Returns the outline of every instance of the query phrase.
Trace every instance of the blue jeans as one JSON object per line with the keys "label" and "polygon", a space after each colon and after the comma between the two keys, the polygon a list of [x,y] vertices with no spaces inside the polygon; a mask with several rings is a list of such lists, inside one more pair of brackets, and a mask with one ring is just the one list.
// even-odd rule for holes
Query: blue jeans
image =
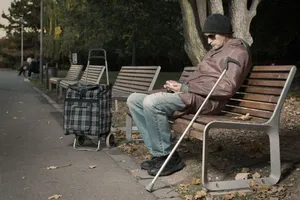
{"label": "blue jeans", "polygon": [[171,151],[173,147],[171,139],[172,139],[171,132],[168,121],[168,118],[172,117],[175,111],[180,111],[186,106],[177,93],[171,93],[160,92],[149,95],[138,93],[134,93],[129,96],[127,100],[127,104],[131,113],[132,117],[136,124],[141,134],[145,144],[149,151],[153,156],[158,157],[168,155]]}

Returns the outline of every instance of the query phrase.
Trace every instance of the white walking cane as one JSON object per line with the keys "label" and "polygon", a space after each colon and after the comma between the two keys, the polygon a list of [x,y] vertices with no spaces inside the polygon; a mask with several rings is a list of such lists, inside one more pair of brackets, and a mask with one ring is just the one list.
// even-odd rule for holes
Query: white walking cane
{"label": "white walking cane", "polygon": [[230,62],[234,63],[240,67],[241,67],[240,63],[236,60],[233,59],[229,57],[227,57],[225,61],[224,68],[222,73],[217,81],[209,93],[200,107],[189,124],[172,150],[154,178],[151,183],[150,183],[146,186],[146,190],[151,193],[155,182],[163,170],[178,147],[182,140],[185,136],[188,131],[192,125],[203,108],[206,103],[209,99],[212,93],[220,81],[227,71],[228,69],[228,65]]}

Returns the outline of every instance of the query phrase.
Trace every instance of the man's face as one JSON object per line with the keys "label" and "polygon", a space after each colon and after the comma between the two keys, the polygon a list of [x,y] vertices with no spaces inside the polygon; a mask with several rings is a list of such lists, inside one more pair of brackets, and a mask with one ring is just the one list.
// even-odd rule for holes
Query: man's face
{"label": "man's face", "polygon": [[227,42],[228,38],[226,36],[218,34],[207,33],[206,35],[205,33],[205,35],[208,40],[208,44],[210,44],[214,50],[216,50],[220,48]]}

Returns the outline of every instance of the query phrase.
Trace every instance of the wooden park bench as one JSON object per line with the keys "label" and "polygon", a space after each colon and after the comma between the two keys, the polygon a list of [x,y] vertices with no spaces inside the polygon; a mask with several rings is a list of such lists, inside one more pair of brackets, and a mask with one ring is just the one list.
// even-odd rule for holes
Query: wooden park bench
{"label": "wooden park bench", "polygon": [[88,65],[85,70],[79,81],[75,81],[65,80],[60,81],[59,88],[59,97],[61,100],[63,93],[63,89],[67,89],[69,86],[70,85],[78,83],[78,82],[83,83],[99,84],[102,76],[105,70],[105,66],[92,65]]}
{"label": "wooden park bench", "polygon": [[[203,141],[202,168],[202,183],[204,187],[211,191],[249,188],[249,183],[254,179],[219,181],[209,182],[207,169],[208,159],[208,137],[210,133],[214,133],[223,129],[239,129],[264,131],[268,134],[270,143],[270,159],[271,171],[269,176],[261,178],[255,179],[255,182],[265,185],[274,185],[280,180],[281,174],[281,167],[279,139],[280,115],[282,109],[294,76],[296,71],[296,66],[254,66],[244,82],[242,86],[230,100],[223,111],[218,115],[199,115],[189,131],[187,135]],[[190,114],[176,119],[170,123],[171,129],[176,133],[182,134],[185,130],[194,115]],[[132,123],[130,113],[127,113],[126,120],[126,138],[131,141]],[[251,118],[245,121],[239,120],[232,117],[239,117],[249,115]],[[181,78],[183,79],[188,76],[187,71],[184,71]]]}
{"label": "wooden park bench", "polygon": [[112,88],[112,97],[115,101],[115,111],[119,110],[118,109],[117,102],[118,100],[122,101],[126,101],[128,97],[131,93],[138,92],[147,91],[152,90],[155,84],[161,68],[160,66],[122,66],[120,71],[118,75]]}
{"label": "wooden park bench", "polygon": [[78,81],[80,77],[83,67],[82,65],[71,65],[70,69],[69,69],[67,74],[66,77],[62,78],[58,77],[50,77],[49,82],[49,90],[52,91],[52,85],[56,85],[55,88],[58,94],[60,81],[64,80],[71,81]]}

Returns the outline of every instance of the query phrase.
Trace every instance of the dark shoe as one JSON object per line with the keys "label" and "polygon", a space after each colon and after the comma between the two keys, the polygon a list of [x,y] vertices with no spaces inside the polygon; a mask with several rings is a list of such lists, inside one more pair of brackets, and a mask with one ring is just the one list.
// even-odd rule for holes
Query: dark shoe
{"label": "dark shoe", "polygon": [[[181,159],[178,153],[176,152],[175,152],[162,172],[161,172],[160,176],[167,176],[172,174],[183,169],[185,166],[185,164]],[[148,170],[148,174],[152,176],[155,176],[158,172],[167,157],[166,157],[163,159],[158,158],[156,163],[153,167]]]}
{"label": "dark shoe", "polygon": [[146,160],[144,161],[140,164],[141,168],[141,169],[148,170],[153,167],[156,163],[157,161],[157,157],[153,157],[149,160]]}

